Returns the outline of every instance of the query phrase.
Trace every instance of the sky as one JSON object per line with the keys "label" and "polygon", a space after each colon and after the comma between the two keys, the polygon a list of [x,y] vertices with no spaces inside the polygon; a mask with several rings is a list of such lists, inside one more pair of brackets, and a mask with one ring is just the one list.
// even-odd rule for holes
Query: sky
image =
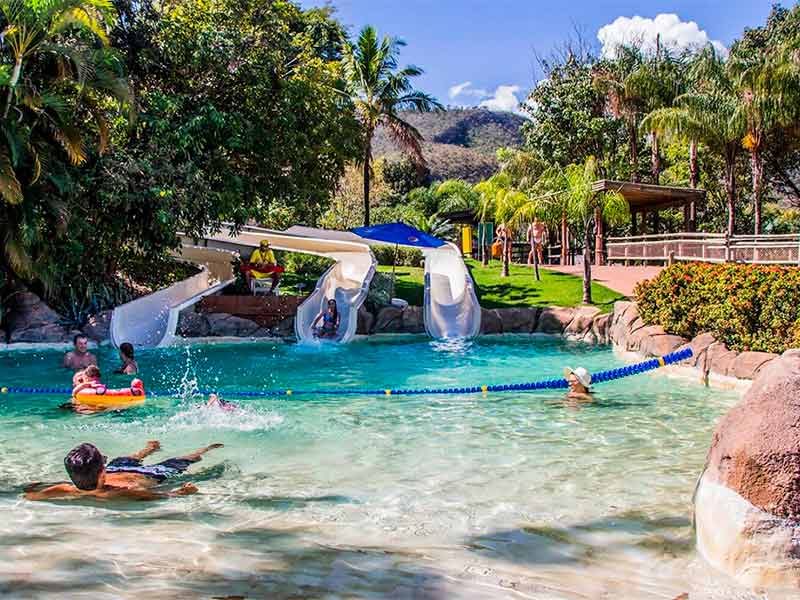
{"label": "sky", "polygon": [[[372,24],[381,35],[387,34],[404,39],[407,44],[400,57],[401,64],[416,64],[426,72],[414,81],[416,88],[432,94],[445,105],[482,105],[494,110],[515,110],[541,75],[537,73],[535,54],[546,55],[577,28],[603,52],[611,54],[616,45],[632,35],[641,40],[653,42],[657,32],[663,41],[678,47],[695,46],[710,43],[721,49],[729,46],[745,28],[764,24],[774,0],[406,0],[399,2],[387,0],[299,0],[303,7],[333,5],[337,16],[354,37],[364,25]],[[795,0],[783,0],[784,7],[791,5]]]}

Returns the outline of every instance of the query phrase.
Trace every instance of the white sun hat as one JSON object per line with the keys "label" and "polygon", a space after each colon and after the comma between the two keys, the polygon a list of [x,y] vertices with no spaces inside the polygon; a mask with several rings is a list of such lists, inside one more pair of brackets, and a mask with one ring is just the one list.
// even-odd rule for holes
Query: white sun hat
{"label": "white sun hat", "polygon": [[590,386],[592,378],[590,373],[584,368],[580,367],[573,369],[567,366],[564,370],[564,375],[565,379],[569,379],[569,375],[574,375],[577,379],[583,386],[587,388]]}

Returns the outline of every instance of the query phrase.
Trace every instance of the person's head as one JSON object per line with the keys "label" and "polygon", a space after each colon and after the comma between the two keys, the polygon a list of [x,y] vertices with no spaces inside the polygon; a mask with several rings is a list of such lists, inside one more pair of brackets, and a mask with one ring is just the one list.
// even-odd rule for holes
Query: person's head
{"label": "person's head", "polygon": [[105,478],[105,457],[95,445],[88,443],[83,443],[69,451],[64,460],[65,468],[70,478],[77,488],[83,490],[93,490],[103,486]]}
{"label": "person's head", "polygon": [[128,360],[134,360],[134,349],[133,345],[127,342],[123,342],[119,347],[120,356],[123,360],[127,359]]}
{"label": "person's head", "polygon": [[88,351],[88,337],[82,334],[76,334],[73,340],[73,343],[75,351],[82,354]]}
{"label": "person's head", "polygon": [[540,224],[540,221],[538,217],[534,217],[533,221],[533,225],[535,225],[535,226]]}
{"label": "person's head", "polygon": [[270,249],[270,244],[269,240],[264,239],[266,240],[261,240],[259,246],[262,251],[265,251]]}
{"label": "person's head", "polygon": [[327,301],[327,308],[328,312],[332,314],[336,314],[337,312],[337,305],[336,300],[332,298]]}
{"label": "person's head", "polygon": [[564,369],[564,376],[568,383],[571,392],[582,393],[588,393],[591,382],[591,375],[585,368],[581,367],[574,369],[568,367]]}
{"label": "person's head", "polygon": [[101,373],[99,369],[96,365],[89,365],[85,370],[84,368],[83,375],[84,379],[98,379],[101,377]]}
{"label": "person's head", "polygon": [[220,400],[217,394],[215,393],[211,393],[208,398],[207,405],[210,406],[215,406],[220,404]]}

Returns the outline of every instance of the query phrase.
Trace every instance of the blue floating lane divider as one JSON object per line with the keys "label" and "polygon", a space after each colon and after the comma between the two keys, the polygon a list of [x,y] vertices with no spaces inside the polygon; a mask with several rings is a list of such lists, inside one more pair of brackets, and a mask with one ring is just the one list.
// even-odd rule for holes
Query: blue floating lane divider
{"label": "blue floating lane divider", "polygon": [[[524,391],[546,389],[565,389],[569,386],[565,379],[560,378],[534,382],[447,388],[365,389],[350,388],[334,389],[329,388],[302,390],[287,389],[271,390],[236,390],[223,392],[228,397],[249,397],[262,398],[288,396],[329,395],[345,396],[402,395],[447,395],[484,394],[491,392]],[[599,372],[592,375],[592,383],[597,384],[641,373],[680,362],[692,357],[693,353],[689,347],[670,354],[624,367]],[[72,395],[71,388],[37,388],[4,386],[0,388],[0,394]],[[177,389],[148,390],[149,396],[171,396],[182,395],[185,391]],[[200,389],[195,392],[204,396],[216,390]]]}

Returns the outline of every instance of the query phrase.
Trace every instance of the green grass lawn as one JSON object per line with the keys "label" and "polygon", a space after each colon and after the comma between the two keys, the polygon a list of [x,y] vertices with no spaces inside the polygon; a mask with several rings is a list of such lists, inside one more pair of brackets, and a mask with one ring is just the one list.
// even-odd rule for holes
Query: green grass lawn
{"label": "green grass lawn", "polygon": [[[476,291],[481,305],[485,308],[499,308],[523,306],[561,306],[568,307],[580,305],[582,298],[582,279],[576,276],[540,269],[541,281],[536,281],[531,267],[511,264],[509,278],[501,277],[501,262],[493,261],[485,268],[477,261],[467,259],[467,265],[476,284]],[[396,268],[397,279],[395,296],[404,299],[413,305],[422,305],[424,292],[424,269],[400,266]],[[592,288],[592,295],[595,305],[605,311],[611,310],[614,301],[625,299],[622,295],[594,282]],[[379,266],[378,271],[391,273],[392,266]]]}

